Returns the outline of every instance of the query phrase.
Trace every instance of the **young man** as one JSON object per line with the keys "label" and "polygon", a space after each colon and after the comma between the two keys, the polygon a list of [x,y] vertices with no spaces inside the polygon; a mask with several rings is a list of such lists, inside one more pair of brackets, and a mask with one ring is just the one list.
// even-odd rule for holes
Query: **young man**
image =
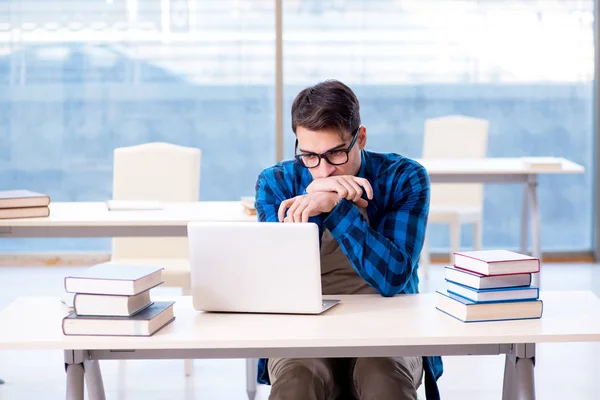
{"label": "young man", "polygon": [[[284,161],[263,171],[259,176],[256,187],[256,209],[260,221],[291,223],[313,222],[318,224],[321,237],[322,294],[358,294],[377,293],[383,296],[418,292],[417,269],[428,217],[430,187],[427,172],[417,162],[396,154],[382,154],[364,150],[367,138],[366,128],[361,125],[359,102],[351,89],[339,81],[330,80],[305,89],[298,94],[292,105],[292,128],[296,136],[296,160]],[[384,358],[326,359],[262,359],[259,364],[259,382],[272,385],[270,399],[327,400],[355,398],[360,399],[415,399],[424,372],[428,399],[439,398],[436,382],[442,372],[441,357],[389,357]]]}

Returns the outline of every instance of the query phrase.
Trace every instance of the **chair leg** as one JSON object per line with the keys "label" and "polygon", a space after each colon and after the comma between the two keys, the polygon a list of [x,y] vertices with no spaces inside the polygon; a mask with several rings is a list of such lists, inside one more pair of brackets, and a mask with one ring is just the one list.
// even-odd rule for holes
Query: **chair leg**
{"label": "chair leg", "polygon": [[118,400],[124,400],[126,396],[126,360],[119,360],[118,363],[117,383],[118,391],[117,390],[118,396]]}
{"label": "chair leg", "polygon": [[430,262],[430,258],[428,244],[428,238],[426,233],[425,235],[421,252],[419,266],[422,270],[423,279],[428,279],[429,266]]}
{"label": "chair leg", "polygon": [[257,392],[257,373],[258,365],[257,367],[258,360],[252,358],[250,359],[246,359],[246,387],[247,395],[249,400],[254,400]]}
{"label": "chair leg", "polygon": [[450,225],[450,243],[451,247],[450,260],[450,264],[454,265],[454,252],[458,252],[460,248],[461,234],[461,225],[459,221],[453,221]]}
{"label": "chair leg", "polygon": [[477,222],[473,223],[473,246],[474,250],[481,250],[482,248],[482,222],[483,221],[479,220]]}
{"label": "chair leg", "polygon": [[[193,360],[191,359],[185,359],[184,362],[185,375],[186,377],[191,376],[193,369]],[[182,294],[183,296],[187,296],[191,295],[191,288],[189,287],[183,287],[182,290]]]}
{"label": "chair leg", "polygon": [[191,359],[186,359],[184,360],[185,376],[189,376],[192,374],[193,366],[193,360]]}

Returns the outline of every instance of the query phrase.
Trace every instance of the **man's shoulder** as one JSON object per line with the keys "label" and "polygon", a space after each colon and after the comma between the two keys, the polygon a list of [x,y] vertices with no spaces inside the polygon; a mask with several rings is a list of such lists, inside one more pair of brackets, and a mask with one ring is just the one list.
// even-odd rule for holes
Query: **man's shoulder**
{"label": "man's shoulder", "polygon": [[409,176],[415,174],[427,174],[424,166],[414,159],[408,157],[397,153],[384,153],[368,151],[365,153],[371,160],[371,164],[377,169],[379,173],[385,172],[386,173],[397,177],[398,175]]}
{"label": "man's shoulder", "polygon": [[268,178],[277,180],[285,178],[287,176],[293,176],[297,171],[297,163],[293,160],[284,160],[265,168],[261,171],[260,176]]}
{"label": "man's shoulder", "polygon": [[264,190],[273,190],[280,193],[281,197],[289,198],[294,196],[302,191],[302,186],[306,179],[304,175],[303,167],[298,164],[295,160],[283,160],[262,170],[258,177],[256,188],[257,191]]}
{"label": "man's shoulder", "polygon": [[400,204],[405,201],[406,197],[427,193],[430,189],[430,182],[428,174],[424,166],[414,159],[408,157],[397,153],[374,153],[372,152],[366,155],[371,158],[372,172],[371,179],[378,182],[377,185],[382,193],[387,193],[389,196],[383,196],[385,204]]}

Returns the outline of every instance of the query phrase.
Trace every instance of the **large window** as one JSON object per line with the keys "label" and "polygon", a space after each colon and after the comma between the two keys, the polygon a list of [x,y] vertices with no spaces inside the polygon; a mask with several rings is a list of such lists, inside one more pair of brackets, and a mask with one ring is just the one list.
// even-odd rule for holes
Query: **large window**
{"label": "large window", "polygon": [[[275,0],[0,0],[0,189],[21,187],[49,193],[54,201],[103,200],[111,196],[113,148],[158,140],[202,148],[200,198],[204,200],[233,200],[253,192],[257,172],[275,161]],[[593,166],[593,0],[546,1],[512,0],[283,0],[285,157],[292,156],[293,142],[289,118],[290,103],[301,88],[327,78],[337,78],[351,85],[361,99],[363,123],[368,127],[370,150],[398,152],[417,159],[421,155],[424,123],[426,118],[459,113],[490,120],[488,156],[562,155],[586,167],[586,175],[544,176],[539,185],[544,251],[591,249]],[[518,247],[521,188],[515,185],[486,185],[484,209],[484,247]],[[108,239],[50,239],[0,240],[0,251],[109,250]],[[444,251],[450,244],[445,227],[431,225],[431,248]],[[470,243],[470,229],[464,229],[463,243]]]}
{"label": "large window", "polygon": [[[242,195],[253,194],[256,177],[260,170],[274,161],[274,2],[261,0],[228,1],[146,0],[53,0],[0,0],[0,189],[23,188],[49,193],[53,201],[102,201],[112,196],[112,153],[114,148],[156,141],[199,147],[202,151],[200,194],[201,200],[238,200]],[[109,239],[0,239],[0,251],[109,250]]]}
{"label": "large window", "polygon": [[[593,119],[592,106],[594,63],[593,0],[574,1],[474,0],[387,1],[357,0],[328,2],[316,1],[284,2],[284,60],[286,127],[286,157],[293,153],[293,140],[289,120],[289,109],[294,97],[303,87],[328,78],[342,79],[355,90],[361,102],[363,122],[368,130],[368,148],[378,151],[394,151],[416,159],[422,155],[424,119],[452,114],[462,114],[489,120],[488,155],[501,157],[538,156],[563,156],[585,166],[586,174],[560,177],[542,176],[539,189],[543,251],[591,249],[593,168]],[[485,247],[518,248],[520,233],[520,209],[523,187],[515,185],[485,185],[483,238]],[[448,227],[431,225],[431,249],[447,250],[449,245]],[[463,229],[463,245],[471,244],[471,229]]]}

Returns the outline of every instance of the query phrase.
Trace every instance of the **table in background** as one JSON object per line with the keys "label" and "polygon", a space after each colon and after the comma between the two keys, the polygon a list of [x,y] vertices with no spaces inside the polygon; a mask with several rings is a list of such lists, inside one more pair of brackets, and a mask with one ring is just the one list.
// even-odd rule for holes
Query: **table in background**
{"label": "table in background", "polygon": [[[556,167],[536,167],[526,161],[538,161],[543,162],[548,157],[528,157],[524,158],[493,158],[471,159],[419,159],[415,160],[425,167],[432,183],[471,183],[524,184],[521,213],[520,251],[524,254],[528,253],[529,218],[531,218],[532,255],[541,258],[540,225],[540,217],[537,190],[538,184],[538,176],[542,174],[582,174],[586,171],[583,166],[563,158],[554,158],[561,165]],[[533,284],[539,285],[539,274],[534,274]]]}
{"label": "table in background", "polygon": [[41,218],[6,219],[0,220],[0,237],[117,237],[121,236],[130,237],[150,237],[187,236],[187,224],[191,221],[235,221],[239,222],[256,221],[258,217],[247,215],[239,201],[229,201],[217,202],[201,201],[193,202],[163,203],[163,210],[109,211],[105,202],[51,202],[50,207],[50,216]]}

